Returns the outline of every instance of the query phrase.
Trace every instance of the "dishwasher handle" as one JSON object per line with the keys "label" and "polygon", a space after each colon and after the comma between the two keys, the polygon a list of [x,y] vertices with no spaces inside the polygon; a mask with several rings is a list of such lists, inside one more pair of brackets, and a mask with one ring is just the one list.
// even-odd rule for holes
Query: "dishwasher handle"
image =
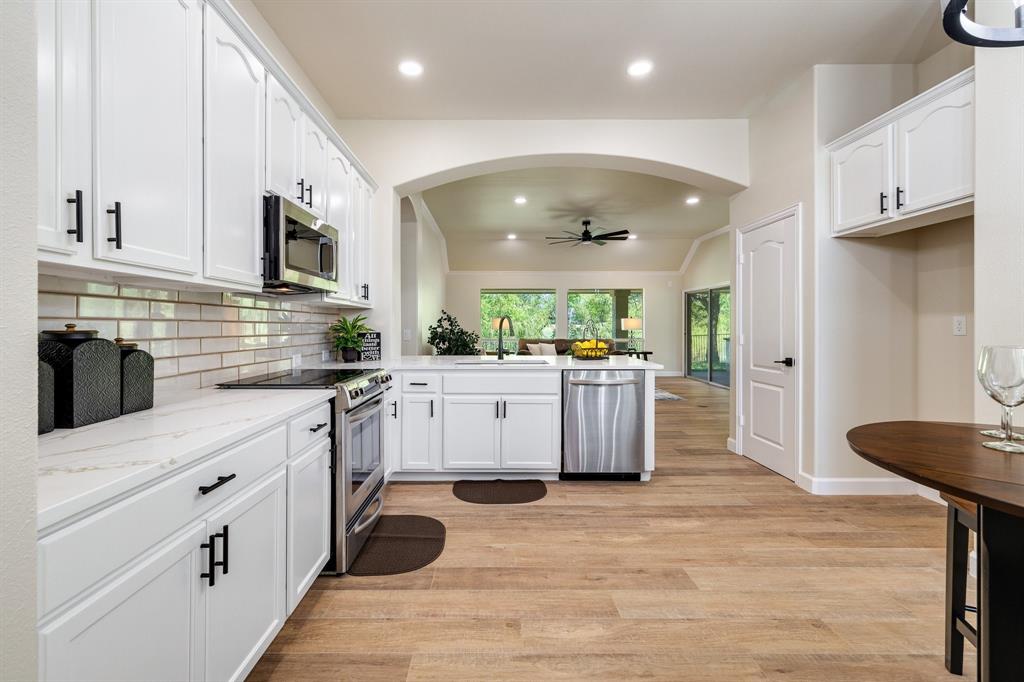
{"label": "dishwasher handle", "polygon": [[630,379],[569,379],[568,383],[571,385],[589,385],[608,386],[631,385],[641,384],[641,380],[637,378]]}

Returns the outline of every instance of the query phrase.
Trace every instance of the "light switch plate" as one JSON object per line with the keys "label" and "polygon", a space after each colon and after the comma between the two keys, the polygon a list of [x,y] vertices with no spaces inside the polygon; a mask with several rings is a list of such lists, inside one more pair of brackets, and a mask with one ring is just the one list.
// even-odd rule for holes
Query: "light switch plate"
{"label": "light switch plate", "polygon": [[962,315],[957,315],[953,317],[953,336],[967,336],[966,316]]}
{"label": "light switch plate", "polygon": [[296,369],[302,366],[302,355],[300,354],[291,354],[292,365],[292,369]]}

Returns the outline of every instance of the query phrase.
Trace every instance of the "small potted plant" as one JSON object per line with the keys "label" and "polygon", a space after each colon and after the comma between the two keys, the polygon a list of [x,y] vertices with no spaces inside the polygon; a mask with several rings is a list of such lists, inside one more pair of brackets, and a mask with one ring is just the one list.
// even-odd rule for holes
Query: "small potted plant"
{"label": "small potted plant", "polygon": [[442,314],[435,325],[429,325],[428,330],[429,334],[427,343],[435,348],[435,355],[478,355],[477,347],[480,339],[479,334],[464,329],[452,315],[443,309]]}
{"label": "small potted plant", "polygon": [[332,335],[334,348],[339,351],[344,362],[356,362],[363,345],[363,340],[360,334],[371,331],[370,327],[365,324],[366,316],[358,315],[351,319],[341,317],[329,327]]}

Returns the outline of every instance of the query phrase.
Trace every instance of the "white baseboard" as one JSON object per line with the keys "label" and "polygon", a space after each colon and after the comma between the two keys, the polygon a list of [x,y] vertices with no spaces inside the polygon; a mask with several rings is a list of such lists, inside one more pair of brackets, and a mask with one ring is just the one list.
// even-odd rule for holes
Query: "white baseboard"
{"label": "white baseboard", "polygon": [[498,472],[409,472],[395,471],[388,481],[405,482],[419,481],[424,482],[440,482],[464,480],[489,480],[502,479],[506,480],[535,479],[557,481],[559,476],[558,472],[510,472],[506,471]]}
{"label": "white baseboard", "polygon": [[797,485],[815,495],[913,495],[918,493],[918,485],[905,479],[884,477],[862,478],[831,478],[813,477],[801,472],[798,477]]}
{"label": "white baseboard", "polygon": [[666,370],[656,370],[654,374],[658,377],[682,377],[683,375],[682,371]]}
{"label": "white baseboard", "polygon": [[731,452],[735,454],[741,454],[738,449],[737,440],[731,437],[727,439],[727,449]]}

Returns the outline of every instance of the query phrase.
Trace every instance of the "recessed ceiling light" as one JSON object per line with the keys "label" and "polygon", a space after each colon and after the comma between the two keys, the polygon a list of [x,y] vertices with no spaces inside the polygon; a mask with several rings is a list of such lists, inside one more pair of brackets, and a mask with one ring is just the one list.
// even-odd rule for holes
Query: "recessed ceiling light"
{"label": "recessed ceiling light", "polygon": [[415,78],[421,76],[424,70],[423,65],[414,60],[405,60],[400,63],[398,67],[401,74],[410,78]]}
{"label": "recessed ceiling light", "polygon": [[695,205],[699,203],[700,201],[700,197],[696,196],[691,196],[686,199],[686,204],[691,205]]}
{"label": "recessed ceiling light", "polygon": [[628,237],[628,239],[632,240],[636,240],[638,237],[638,235],[634,234],[630,234]]}
{"label": "recessed ceiling light", "polygon": [[513,233],[514,234],[508,234],[506,239],[513,240],[517,239],[517,235]]}
{"label": "recessed ceiling light", "polygon": [[637,60],[629,64],[627,71],[628,75],[634,78],[643,78],[649,75],[653,69],[653,63],[649,60],[643,59],[641,60]]}
{"label": "recessed ceiling light", "polygon": [[514,198],[514,203],[518,205],[522,205],[527,203],[527,199],[525,196],[519,195]]}

